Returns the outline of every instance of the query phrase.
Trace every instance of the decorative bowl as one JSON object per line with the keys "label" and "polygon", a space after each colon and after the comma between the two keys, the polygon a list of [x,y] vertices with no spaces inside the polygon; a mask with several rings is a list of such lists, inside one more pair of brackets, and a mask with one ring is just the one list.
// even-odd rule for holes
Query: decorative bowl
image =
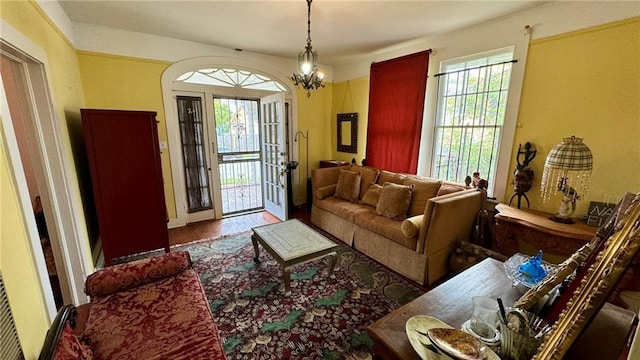
{"label": "decorative bowl", "polygon": [[[519,269],[520,265],[528,261],[532,257],[529,255],[525,255],[520,253],[516,253],[504,262],[504,268],[508,277],[513,281],[514,285],[521,284],[528,288],[532,288],[538,284],[544,279],[535,282],[531,279],[523,274]],[[551,264],[545,261],[541,261],[541,265],[547,273],[547,277],[557,271],[558,267],[557,265]]]}

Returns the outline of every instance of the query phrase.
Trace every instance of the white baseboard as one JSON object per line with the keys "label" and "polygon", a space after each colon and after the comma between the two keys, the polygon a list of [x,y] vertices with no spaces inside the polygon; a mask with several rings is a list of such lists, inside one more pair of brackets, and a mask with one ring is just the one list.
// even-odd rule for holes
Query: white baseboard
{"label": "white baseboard", "polygon": [[170,219],[167,225],[167,228],[170,229],[186,226],[186,221],[182,220],[175,218],[177,219]]}

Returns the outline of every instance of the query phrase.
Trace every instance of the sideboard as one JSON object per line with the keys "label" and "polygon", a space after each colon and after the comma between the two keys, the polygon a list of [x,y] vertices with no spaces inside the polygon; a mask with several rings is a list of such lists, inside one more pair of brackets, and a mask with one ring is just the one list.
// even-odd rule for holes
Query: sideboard
{"label": "sideboard", "polygon": [[588,225],[583,221],[578,220],[573,224],[564,224],[555,222],[549,219],[550,214],[537,211],[520,209],[499,203],[496,207],[493,249],[509,257],[518,252],[532,255],[538,250],[542,250],[545,255],[545,260],[552,262],[560,262],[569,256],[594,237],[597,228]]}

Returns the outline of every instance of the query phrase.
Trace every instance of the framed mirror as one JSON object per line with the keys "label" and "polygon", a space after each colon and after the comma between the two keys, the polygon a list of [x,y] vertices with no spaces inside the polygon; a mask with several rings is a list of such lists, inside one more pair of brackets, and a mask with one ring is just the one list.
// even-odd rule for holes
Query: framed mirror
{"label": "framed mirror", "polygon": [[344,113],[342,114],[337,114],[337,152],[357,153],[358,122],[358,113]]}
{"label": "framed mirror", "polygon": [[619,280],[640,248],[640,193],[638,193],[615,226],[613,234],[606,241],[603,245],[603,249],[593,258],[593,262],[585,264],[586,274],[579,279],[579,283],[554,324],[552,330],[544,336],[544,339],[533,358],[534,360],[551,359],[562,359],[571,345],[591,321],[613,291]]}

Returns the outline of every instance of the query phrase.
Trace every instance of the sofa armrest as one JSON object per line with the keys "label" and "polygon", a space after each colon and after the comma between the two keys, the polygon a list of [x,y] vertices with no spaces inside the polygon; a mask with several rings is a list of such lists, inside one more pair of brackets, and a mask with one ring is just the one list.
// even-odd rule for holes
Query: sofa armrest
{"label": "sofa armrest", "polygon": [[93,352],[89,347],[81,343],[77,336],[75,335],[73,330],[76,325],[77,312],[75,305],[65,305],[59,311],[47,332],[43,346],[37,360],[69,359],[86,360],[93,358]]}
{"label": "sofa armrest", "polygon": [[312,182],[312,192],[315,198],[318,189],[337,184],[339,175],[340,175],[341,167],[332,167],[328,168],[323,168],[313,169],[311,178]]}
{"label": "sofa armrest", "polygon": [[162,279],[170,277],[180,273],[186,269],[191,268],[192,263],[189,253],[185,251],[173,252],[154,257],[123,264],[112,266],[99,270],[88,276],[85,285],[85,293],[90,296],[102,296],[130,289]]}
{"label": "sofa armrest", "polygon": [[418,237],[417,252],[428,255],[449,246],[454,246],[457,240],[464,241],[468,241],[475,223],[478,212],[482,207],[483,199],[483,195],[482,191],[472,189],[439,196],[429,199],[426,208]]}

